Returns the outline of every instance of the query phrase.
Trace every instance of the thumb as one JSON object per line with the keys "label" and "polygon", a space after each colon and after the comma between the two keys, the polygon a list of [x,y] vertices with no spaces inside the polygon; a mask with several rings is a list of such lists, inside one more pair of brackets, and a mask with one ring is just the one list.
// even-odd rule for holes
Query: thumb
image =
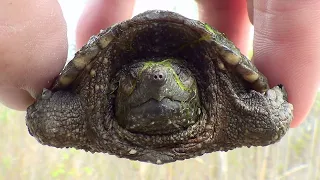
{"label": "thumb", "polygon": [[320,26],[320,1],[314,0],[303,1],[299,0],[284,1],[274,0],[253,0],[253,7],[254,16],[253,20],[255,29],[254,42],[254,61],[258,68],[269,80],[269,82],[272,86],[280,83],[284,85],[288,93],[289,102],[293,104],[294,108],[294,119],[291,126],[296,127],[304,120],[312,105],[316,95],[317,90],[320,84],[320,53],[319,49],[320,45],[320,38],[319,34]]}

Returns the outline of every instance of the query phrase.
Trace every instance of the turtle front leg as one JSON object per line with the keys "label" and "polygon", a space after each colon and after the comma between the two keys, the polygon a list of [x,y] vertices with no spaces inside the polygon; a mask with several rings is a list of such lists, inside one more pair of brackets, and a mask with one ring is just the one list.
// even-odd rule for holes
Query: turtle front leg
{"label": "turtle front leg", "polygon": [[68,92],[63,91],[53,92],[45,89],[42,94],[40,98],[37,99],[37,103],[34,104],[27,108],[26,123],[30,134],[36,138],[41,144],[52,146],[60,148],[65,147],[75,147],[82,146],[87,143],[86,134],[86,128],[84,108],[82,107],[80,98],[76,95]]}

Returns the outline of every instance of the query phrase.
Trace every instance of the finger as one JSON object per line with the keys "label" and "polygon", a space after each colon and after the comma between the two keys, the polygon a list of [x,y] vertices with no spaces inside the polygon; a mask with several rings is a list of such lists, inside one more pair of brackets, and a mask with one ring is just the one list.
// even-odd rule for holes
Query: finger
{"label": "finger", "polygon": [[248,16],[251,23],[252,25],[253,23],[253,15],[254,17],[253,10],[253,1],[255,0],[247,0],[247,6]]}
{"label": "finger", "polygon": [[20,110],[25,110],[27,106],[31,104],[34,100],[30,95],[30,93],[22,89],[21,89],[14,87],[0,87],[0,102],[13,109]]}
{"label": "finger", "polygon": [[59,5],[57,1],[49,0],[1,0],[0,3],[0,55],[0,101],[9,107],[20,110],[25,110],[27,106],[31,104],[37,93],[41,92],[42,88],[50,86],[52,79],[59,73],[65,62],[67,53],[67,46],[66,25]]}
{"label": "finger", "polygon": [[198,1],[199,9],[200,20],[209,24],[220,31],[226,34],[229,39],[233,41],[236,45],[242,52],[242,53],[247,54],[249,48],[250,28],[251,24],[248,17],[247,6],[246,0],[202,0]]}
{"label": "finger", "polygon": [[85,44],[86,44],[90,37],[98,33],[102,29],[104,29],[116,23],[120,22],[129,18],[132,16],[135,0],[90,0],[79,20],[77,27],[76,37],[76,44],[78,49]]}
{"label": "finger", "polygon": [[268,78],[271,85],[284,84],[289,96],[289,101],[294,105],[294,119],[292,123],[292,127],[299,125],[305,118],[311,107],[316,94],[317,89],[319,86],[320,78],[320,53],[319,49],[320,45],[320,38],[319,34],[320,26],[320,1],[316,0],[301,1],[299,0],[291,0],[290,2],[282,0],[254,0],[254,16],[253,20],[255,28],[254,43],[254,61],[257,66]]}

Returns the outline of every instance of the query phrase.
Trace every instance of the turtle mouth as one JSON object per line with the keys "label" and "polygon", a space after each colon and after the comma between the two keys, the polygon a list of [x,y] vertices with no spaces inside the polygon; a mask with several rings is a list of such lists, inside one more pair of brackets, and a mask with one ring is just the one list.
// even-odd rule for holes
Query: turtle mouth
{"label": "turtle mouth", "polygon": [[177,102],[180,103],[180,101],[171,99],[172,98],[167,97],[163,97],[158,99],[152,98],[146,100],[146,101],[138,103],[140,102],[138,102],[134,105],[132,105],[132,109],[138,108],[141,107],[146,106],[151,103],[151,104],[153,103],[157,104],[156,103],[159,105],[164,104],[164,103],[169,101],[173,102]]}
{"label": "turtle mouth", "polygon": [[133,133],[139,133],[153,135],[158,134],[168,134],[184,130],[190,126],[197,122],[199,112],[197,112],[198,109],[193,107],[193,105],[186,102],[182,102],[170,99],[170,98],[165,97],[160,100],[158,100],[151,98],[144,102],[131,108],[127,113],[122,115],[121,121],[119,121],[119,125]]}

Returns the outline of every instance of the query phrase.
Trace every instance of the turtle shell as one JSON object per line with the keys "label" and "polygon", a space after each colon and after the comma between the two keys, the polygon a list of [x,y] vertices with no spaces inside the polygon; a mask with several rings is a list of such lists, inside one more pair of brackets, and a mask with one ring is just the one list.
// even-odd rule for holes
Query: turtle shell
{"label": "turtle shell", "polygon": [[[88,43],[79,50],[57,78],[50,90],[46,90],[33,106],[29,107],[27,114],[27,125],[31,134],[43,144],[58,147],[73,147],[93,152],[103,152],[134,160],[144,161],[159,164],[190,158],[214,151],[225,151],[244,146],[265,146],[279,141],[286,133],[293,117],[292,113],[293,109],[292,105],[287,102],[287,93],[282,85],[269,88],[267,80],[257,69],[224,34],[219,32],[205,23],[187,18],[176,13],[165,11],[154,10],[142,13],[128,20],[101,31],[98,35],[91,37]],[[164,59],[168,58],[183,59],[196,80],[198,88],[200,101],[202,107],[199,120],[185,129],[179,132],[152,135],[140,133],[134,133],[118,126],[115,115],[115,102],[114,92],[116,88],[113,80],[118,72],[125,66],[135,63],[159,58]]]}
{"label": "turtle shell", "polygon": [[[193,64],[197,69],[205,69],[207,63],[215,62],[220,71],[233,71],[235,75],[241,78],[249,84],[255,91],[263,92],[268,89],[268,84],[266,78],[256,68],[239,50],[224,34],[219,32],[207,24],[194,20],[186,18],[176,13],[167,11],[148,11],[134,17],[129,20],[113,26],[105,30],[103,30],[97,35],[90,38],[89,42],[78,51],[75,56],[62,72],[52,89],[63,89],[70,86],[75,86],[77,77],[84,71],[90,71],[93,63],[103,63],[110,67],[109,74],[113,74],[119,70],[124,64],[129,64],[138,59],[144,60],[159,57],[177,57],[182,58]],[[201,57],[201,55],[206,55],[205,51],[211,51],[211,57]],[[96,73],[92,70],[91,76]]]}

